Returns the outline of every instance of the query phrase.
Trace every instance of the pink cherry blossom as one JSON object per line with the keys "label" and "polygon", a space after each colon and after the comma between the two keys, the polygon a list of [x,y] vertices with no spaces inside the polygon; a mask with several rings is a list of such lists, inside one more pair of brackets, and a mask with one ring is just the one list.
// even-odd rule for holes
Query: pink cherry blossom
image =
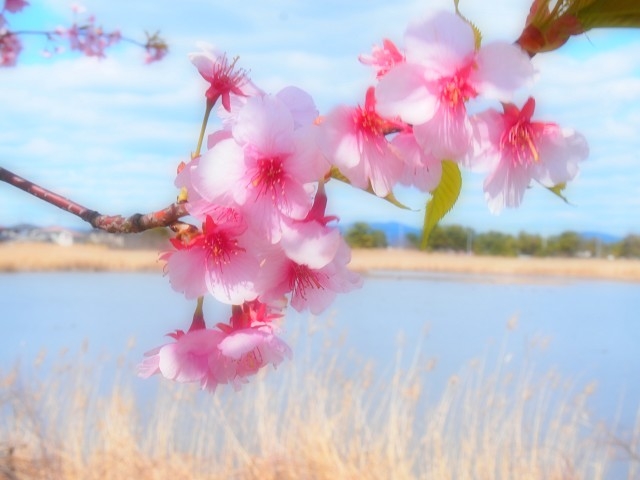
{"label": "pink cherry blossom", "polygon": [[257,283],[261,301],[268,303],[277,301],[285,295],[290,294],[291,304],[298,312],[308,308],[314,315],[322,312],[333,300],[338,292],[347,292],[361,286],[361,278],[356,274],[348,270],[347,266],[351,258],[350,250],[336,228],[327,227],[327,223],[335,217],[325,217],[326,197],[322,182],[312,208],[307,218],[303,221],[289,222],[283,230],[281,242],[265,252],[259,279]]}
{"label": "pink cherry blossom", "polygon": [[373,66],[376,71],[376,77],[380,78],[386,74],[394,65],[404,62],[405,58],[392,41],[384,38],[382,47],[376,46],[373,47],[371,55],[360,55],[358,58],[361,63]]}
{"label": "pink cherry blossom", "polygon": [[286,358],[290,359],[292,355],[290,347],[281,339],[274,334],[275,327],[271,324],[272,320],[281,316],[270,311],[266,305],[259,302],[248,302],[241,306],[234,306],[230,324],[218,324],[217,326],[224,332],[225,336],[218,346],[220,357],[212,357],[209,365],[210,375],[218,384],[229,383],[236,389],[248,381],[247,377],[253,375],[262,368],[270,364],[276,367]]}
{"label": "pink cherry blossom", "polygon": [[193,187],[201,197],[213,203],[238,208],[250,223],[272,242],[280,240],[282,222],[286,219],[304,219],[312,204],[312,194],[316,183],[329,168],[318,149],[315,137],[316,127],[311,125],[296,128],[293,115],[285,103],[276,97],[266,95],[249,98],[240,110],[232,127],[232,138],[224,138],[214,144],[212,148],[202,155],[197,166],[190,174]]}
{"label": "pink cherry blossom", "polygon": [[529,58],[519,47],[506,43],[493,43],[476,50],[474,34],[469,24],[455,14],[447,12],[439,12],[409,27],[405,34],[405,62],[397,64],[382,77],[376,89],[379,114],[392,118],[397,116],[403,121],[413,125],[416,138],[422,147],[431,151],[437,157],[457,160],[465,155],[471,146],[471,126],[467,116],[465,103],[481,94],[502,101],[508,101],[513,92],[532,78],[534,71]]}
{"label": "pink cherry blossom", "polygon": [[[345,293],[361,286],[362,280],[360,276],[348,270],[347,266],[351,259],[351,252],[341,237],[335,254],[329,263],[317,269],[306,263],[299,263],[288,257],[285,251],[278,252],[274,247],[274,251],[265,257],[261,271],[260,285],[263,292],[260,297],[261,302],[269,303],[289,293],[291,306],[298,311],[308,310],[313,314],[318,314],[325,310],[333,301],[338,293]],[[325,241],[330,242],[334,239],[326,237]]]}
{"label": "pink cherry blossom", "polygon": [[190,60],[196,67],[203,78],[210,84],[205,94],[208,101],[214,104],[220,99],[225,110],[231,111],[231,95],[242,96],[246,96],[248,93],[243,90],[248,84],[247,72],[243,69],[236,68],[236,58],[230,64],[225,53],[220,53],[210,46],[202,43],[200,46],[203,51],[189,54]]}
{"label": "pink cherry blossom", "polygon": [[4,67],[15,66],[19,55],[22,49],[22,45],[20,40],[17,35],[15,35],[10,32],[3,33],[0,29],[0,67]]}
{"label": "pink cherry blossom", "polygon": [[531,121],[535,107],[535,100],[530,97],[521,110],[512,104],[504,104],[504,114],[492,109],[477,115],[473,119],[476,135],[476,149],[474,158],[468,162],[471,167],[477,166],[487,168],[491,171],[484,183],[485,197],[492,212],[497,214],[504,207],[518,207],[532,179],[547,187],[552,187],[566,182],[574,178],[578,172],[578,163],[588,157],[588,146],[584,137],[575,131],[562,129],[554,123]]}
{"label": "pink cherry blossom", "polygon": [[163,345],[145,353],[145,359],[137,366],[138,375],[143,378],[148,378],[153,375],[160,374],[168,379],[180,382],[199,382],[203,388],[214,390],[217,384],[211,377],[209,365],[212,357],[220,357],[218,346],[225,336],[222,331],[213,329],[206,329],[202,308],[202,299],[199,299],[191,326],[187,332],[180,330],[167,334],[176,342]]}
{"label": "pink cherry blossom", "polygon": [[106,48],[120,41],[121,35],[119,31],[110,32],[106,32],[100,27],[95,25],[95,17],[91,15],[87,17],[84,21],[76,22],[69,28],[59,32],[68,38],[70,49],[81,52],[86,56],[103,58],[105,56],[104,52]]}
{"label": "pink cherry blossom", "polygon": [[403,129],[405,125],[381,117],[376,111],[376,101],[373,88],[368,88],[364,107],[351,108],[346,106],[340,106],[330,112],[320,125],[321,132],[319,138],[324,154],[354,186],[363,189],[372,188],[376,195],[383,197],[389,194],[402,173],[403,162],[389,146],[386,134]]}
{"label": "pink cherry blossom", "polygon": [[27,1],[23,0],[5,0],[3,10],[5,10],[12,13],[17,13],[29,4]]}
{"label": "pink cherry blossom", "polygon": [[233,314],[229,324],[218,323],[216,329],[206,329],[202,309],[202,300],[199,300],[190,329],[186,332],[179,330],[168,335],[176,341],[166,344],[147,352],[143,361],[137,368],[139,377],[146,378],[158,374],[178,382],[199,382],[202,388],[213,392],[221,384],[231,384],[237,389],[260,369],[270,364],[276,367],[286,358],[291,358],[291,350],[285,342],[275,335],[275,327],[271,322],[280,316],[269,310],[266,305],[256,302],[250,302],[233,307]]}
{"label": "pink cherry blossom", "polygon": [[172,287],[176,290],[184,293],[187,298],[196,298],[208,292],[222,303],[237,304],[256,298],[254,283],[259,267],[258,260],[252,252],[251,236],[244,235],[247,226],[237,221],[230,221],[228,216],[222,223],[216,223],[211,216],[207,216],[202,228],[202,232],[184,244],[180,240],[172,239],[175,250],[164,253],[161,258],[167,262],[166,267]]}
{"label": "pink cherry blossom", "polygon": [[442,174],[442,164],[441,160],[428,151],[420,147],[413,133],[412,129],[407,129],[395,136],[391,142],[391,146],[399,157],[403,159],[404,165],[403,172],[398,181],[404,185],[413,186],[425,192],[430,192],[437,187],[440,182]]}

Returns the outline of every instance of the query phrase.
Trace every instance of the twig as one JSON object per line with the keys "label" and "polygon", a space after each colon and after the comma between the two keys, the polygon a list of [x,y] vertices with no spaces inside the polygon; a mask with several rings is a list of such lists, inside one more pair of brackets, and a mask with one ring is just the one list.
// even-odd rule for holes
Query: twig
{"label": "twig", "polygon": [[89,209],[73,201],[48,190],[5,169],[0,166],[0,180],[16,187],[40,199],[72,214],[91,224],[95,228],[112,233],[138,233],[149,229],[161,227],[170,227],[175,230],[175,224],[182,224],[177,220],[189,214],[185,203],[174,203],[161,210],[146,214],[136,214],[126,217],[119,215],[111,216],[102,214],[94,210]]}

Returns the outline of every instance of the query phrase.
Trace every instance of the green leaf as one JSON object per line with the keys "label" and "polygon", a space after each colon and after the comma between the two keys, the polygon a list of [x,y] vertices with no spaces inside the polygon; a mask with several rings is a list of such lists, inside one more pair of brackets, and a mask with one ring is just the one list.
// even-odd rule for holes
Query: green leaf
{"label": "green leaf", "polygon": [[421,244],[421,249],[426,249],[429,236],[437,224],[452,208],[455,204],[459,196],[462,185],[462,178],[460,170],[456,163],[445,159],[442,163],[442,177],[437,187],[431,192],[432,196],[427,203],[425,213]]}
{"label": "green leaf", "polygon": [[[375,193],[370,185],[367,187],[369,188],[362,190],[384,200],[399,208],[407,210],[411,210],[412,209],[399,202],[393,193],[393,191],[384,197],[378,197]],[[330,177],[331,177],[344,183],[351,185],[351,183],[336,167],[332,167],[330,171]]]}
{"label": "green leaf", "polygon": [[581,24],[585,30],[596,28],[636,28],[640,27],[640,3],[636,0],[593,0],[586,5],[577,8],[576,15]]}
{"label": "green leaf", "polygon": [[565,202],[565,203],[570,204],[570,203],[567,198],[566,198],[562,192],[565,190],[566,186],[566,182],[558,184],[552,187],[544,187],[546,188]]}

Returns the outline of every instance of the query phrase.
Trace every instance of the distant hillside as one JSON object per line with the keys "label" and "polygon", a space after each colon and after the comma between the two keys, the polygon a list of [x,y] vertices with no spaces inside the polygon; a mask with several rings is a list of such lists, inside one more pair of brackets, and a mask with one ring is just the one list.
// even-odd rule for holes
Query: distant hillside
{"label": "distant hillside", "polygon": [[583,240],[587,241],[592,240],[598,240],[605,244],[613,244],[622,241],[622,237],[617,236],[600,232],[580,232],[579,234]]}

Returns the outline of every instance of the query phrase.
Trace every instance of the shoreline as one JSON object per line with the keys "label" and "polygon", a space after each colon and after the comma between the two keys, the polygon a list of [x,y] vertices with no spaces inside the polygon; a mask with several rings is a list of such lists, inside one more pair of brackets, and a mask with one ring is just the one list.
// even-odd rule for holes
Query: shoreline
{"label": "shoreline", "polygon": [[[600,279],[635,282],[640,282],[640,260],[621,259],[567,258],[495,257],[448,253],[435,253],[410,250],[380,249],[354,249],[350,269],[364,274],[375,271],[395,271],[523,276],[546,276],[568,278]],[[59,271],[126,272],[162,271],[165,262],[158,260],[159,254],[157,250],[120,250],[101,245],[79,245],[68,247],[42,243],[11,243],[0,245],[0,272],[46,272]]]}

